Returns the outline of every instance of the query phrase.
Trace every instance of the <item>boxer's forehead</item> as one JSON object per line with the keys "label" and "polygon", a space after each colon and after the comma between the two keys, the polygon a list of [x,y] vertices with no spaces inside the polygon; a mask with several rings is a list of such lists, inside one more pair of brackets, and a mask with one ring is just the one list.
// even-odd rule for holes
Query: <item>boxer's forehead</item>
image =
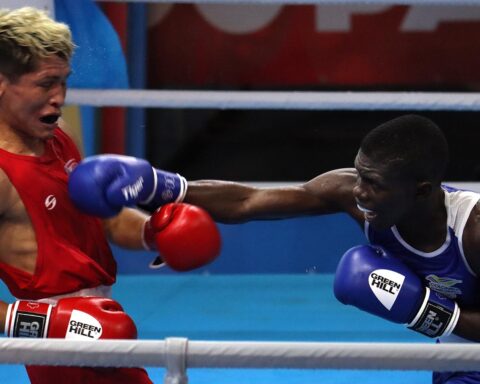
{"label": "boxer's forehead", "polygon": [[354,166],[359,174],[360,176],[372,179],[390,180],[391,181],[407,180],[411,178],[405,170],[404,164],[404,159],[399,157],[391,157],[379,155],[372,156],[366,154],[359,149],[354,161]]}

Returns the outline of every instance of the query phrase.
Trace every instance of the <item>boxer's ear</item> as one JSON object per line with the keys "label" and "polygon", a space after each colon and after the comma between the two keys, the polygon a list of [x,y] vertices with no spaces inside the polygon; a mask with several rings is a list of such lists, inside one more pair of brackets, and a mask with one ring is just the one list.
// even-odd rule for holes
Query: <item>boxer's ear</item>
{"label": "boxer's ear", "polygon": [[1,73],[0,74],[0,98],[2,97],[5,91],[5,89],[7,85],[8,80],[6,76]]}

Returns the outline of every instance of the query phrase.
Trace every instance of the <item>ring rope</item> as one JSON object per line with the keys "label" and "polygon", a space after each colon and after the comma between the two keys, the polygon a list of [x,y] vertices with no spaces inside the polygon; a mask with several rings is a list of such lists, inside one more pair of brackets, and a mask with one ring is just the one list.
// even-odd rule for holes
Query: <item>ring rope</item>
{"label": "ring rope", "polygon": [[[331,369],[392,370],[465,371],[480,370],[480,344],[370,343],[289,342],[202,341],[190,341],[184,338],[168,338],[164,340],[113,340],[85,341],[54,339],[0,339],[0,363],[19,364],[82,366],[100,366],[107,367],[116,366],[131,367],[136,366],[165,367],[168,359],[171,366],[187,368],[274,368]],[[172,359],[186,359],[175,364]]]}
{"label": "ring rope", "polygon": [[202,91],[180,90],[109,90],[87,89],[71,89],[67,95],[67,104],[98,106],[114,106],[156,108],[250,109],[322,110],[457,110],[476,111],[480,110],[480,93],[444,92],[339,92],[335,91],[321,92],[295,91],[288,92],[276,91]]}

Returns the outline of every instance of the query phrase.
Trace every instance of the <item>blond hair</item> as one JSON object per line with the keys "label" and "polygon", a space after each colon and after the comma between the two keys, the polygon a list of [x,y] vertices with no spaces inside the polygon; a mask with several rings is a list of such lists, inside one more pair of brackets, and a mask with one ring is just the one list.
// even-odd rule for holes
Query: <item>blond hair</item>
{"label": "blond hair", "polygon": [[24,7],[14,10],[0,9],[0,72],[9,78],[14,78],[35,70],[39,60],[55,55],[69,62],[73,53],[75,46],[73,43],[71,33],[68,26],[52,19],[43,11],[32,7]]}

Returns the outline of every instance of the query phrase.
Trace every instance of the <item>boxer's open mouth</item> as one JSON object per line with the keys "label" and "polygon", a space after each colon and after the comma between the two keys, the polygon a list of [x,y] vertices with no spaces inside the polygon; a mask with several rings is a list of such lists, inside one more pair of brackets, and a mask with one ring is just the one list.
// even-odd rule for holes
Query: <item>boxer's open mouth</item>
{"label": "boxer's open mouth", "polygon": [[50,114],[41,117],[40,120],[42,123],[52,125],[50,124],[55,124],[58,120],[60,116],[59,114]]}

